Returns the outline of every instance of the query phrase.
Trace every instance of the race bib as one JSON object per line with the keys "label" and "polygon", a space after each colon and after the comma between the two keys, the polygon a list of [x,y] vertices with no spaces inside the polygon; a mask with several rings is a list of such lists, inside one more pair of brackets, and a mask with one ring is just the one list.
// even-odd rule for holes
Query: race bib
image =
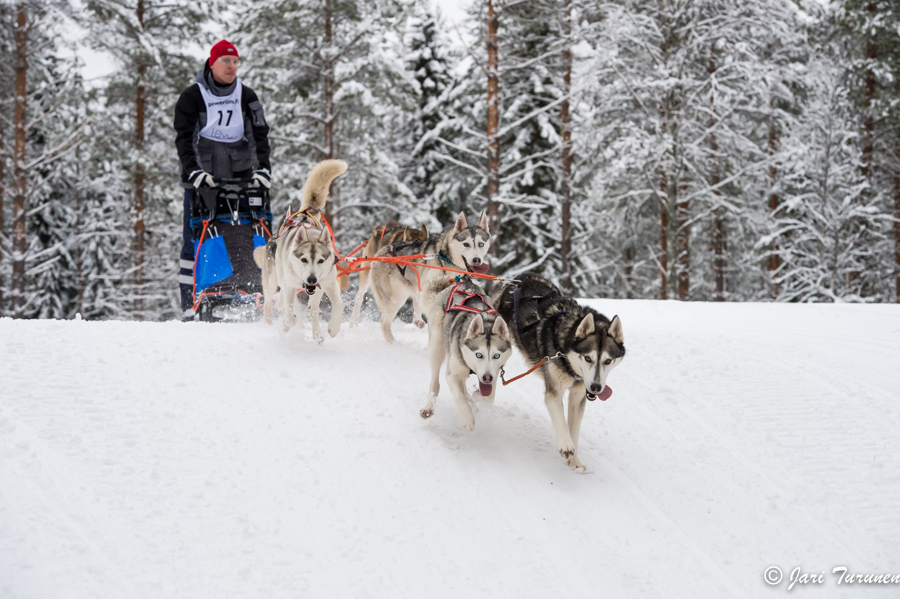
{"label": "race bib", "polygon": [[241,109],[242,83],[238,80],[232,93],[228,96],[216,96],[211,93],[202,85],[198,84],[206,106],[207,120],[206,126],[201,129],[200,136],[211,140],[230,143],[242,140],[244,136],[244,124]]}

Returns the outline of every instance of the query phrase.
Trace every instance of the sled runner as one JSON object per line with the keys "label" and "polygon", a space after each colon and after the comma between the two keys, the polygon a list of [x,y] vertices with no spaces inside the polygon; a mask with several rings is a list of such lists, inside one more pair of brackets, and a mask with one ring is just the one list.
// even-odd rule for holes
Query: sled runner
{"label": "sled runner", "polygon": [[[253,260],[253,249],[265,244],[269,236],[273,219],[267,188],[249,188],[250,179],[215,179],[218,186],[198,189],[193,201],[191,225],[194,235],[195,260],[193,293],[194,309],[202,321],[211,322],[225,320],[255,320],[260,316],[256,307],[261,307],[262,295],[261,270]],[[249,310],[243,308],[248,305],[254,306]]]}

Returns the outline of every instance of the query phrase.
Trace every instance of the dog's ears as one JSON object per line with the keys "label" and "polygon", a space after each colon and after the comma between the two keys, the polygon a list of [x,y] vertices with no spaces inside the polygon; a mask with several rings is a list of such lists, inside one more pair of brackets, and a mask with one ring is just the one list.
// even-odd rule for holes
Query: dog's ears
{"label": "dog's ears", "polygon": [[472,320],[470,324],[466,333],[466,339],[472,339],[479,335],[484,333],[485,330],[483,318],[482,318],[481,314],[477,314]]}
{"label": "dog's ears", "polygon": [[575,339],[583,339],[594,333],[595,329],[593,314],[589,312],[583,319],[576,330],[575,335]]}
{"label": "dog's ears", "polygon": [[423,241],[428,238],[428,232],[426,226],[423,224],[421,228],[421,231],[419,235],[419,240]]}
{"label": "dog's ears", "polygon": [[486,211],[482,211],[478,226],[482,229],[489,234],[488,219]]}
{"label": "dog's ears", "polygon": [[492,332],[503,340],[509,340],[509,330],[507,325],[505,321],[501,316],[497,316],[493,325]]}
{"label": "dog's ears", "polygon": [[623,331],[621,321],[617,316],[615,316],[609,326],[608,333],[617,343],[622,344],[624,343]]}
{"label": "dog's ears", "polygon": [[327,240],[328,229],[325,227],[323,227],[317,239],[317,241],[322,242]]}
{"label": "dog's ears", "polygon": [[462,231],[468,227],[467,221],[464,212],[460,212],[454,226],[454,233],[458,233]]}

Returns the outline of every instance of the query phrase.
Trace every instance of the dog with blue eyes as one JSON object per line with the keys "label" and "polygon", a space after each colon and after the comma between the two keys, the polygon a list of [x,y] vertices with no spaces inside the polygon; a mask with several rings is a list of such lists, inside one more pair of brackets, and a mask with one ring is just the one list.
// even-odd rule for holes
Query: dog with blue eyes
{"label": "dog with blue eyes", "polygon": [[427,402],[419,414],[424,418],[431,418],[440,388],[440,369],[446,361],[446,379],[456,403],[462,425],[468,431],[474,430],[475,422],[471,399],[466,390],[466,381],[473,373],[477,378],[480,394],[487,402],[493,402],[500,371],[512,354],[512,343],[507,322],[496,312],[482,288],[467,276],[463,276],[459,281],[436,296],[427,318],[429,338],[428,347],[431,370],[431,381]]}

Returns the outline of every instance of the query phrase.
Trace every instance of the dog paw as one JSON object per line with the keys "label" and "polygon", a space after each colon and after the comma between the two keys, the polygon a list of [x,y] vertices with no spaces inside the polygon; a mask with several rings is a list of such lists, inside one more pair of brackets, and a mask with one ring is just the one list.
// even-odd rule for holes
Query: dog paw
{"label": "dog paw", "polygon": [[359,325],[359,321],[360,320],[351,318],[351,319],[347,325],[351,328],[355,328]]}
{"label": "dog paw", "polygon": [[425,321],[419,318],[420,319],[414,319],[414,322],[413,320],[414,325],[420,329],[424,328],[426,324]]}
{"label": "dog paw", "polygon": [[561,445],[559,451],[560,455],[568,460],[569,459],[575,456],[576,452],[574,446],[570,445]]}
{"label": "dog paw", "polygon": [[474,414],[470,411],[467,413],[460,413],[460,420],[463,427],[469,432],[474,431],[475,425],[475,421]]}
{"label": "dog paw", "polygon": [[578,469],[580,468],[584,473],[586,470],[586,466],[578,459],[577,455],[572,455],[574,456],[569,457],[567,461],[568,466],[572,468]]}
{"label": "dog paw", "polygon": [[339,321],[336,325],[329,324],[327,328],[329,334],[332,338],[336,337],[340,330],[340,322]]}
{"label": "dog paw", "polygon": [[419,411],[420,415],[423,419],[427,419],[432,416],[433,416],[434,412],[434,408],[424,408]]}

